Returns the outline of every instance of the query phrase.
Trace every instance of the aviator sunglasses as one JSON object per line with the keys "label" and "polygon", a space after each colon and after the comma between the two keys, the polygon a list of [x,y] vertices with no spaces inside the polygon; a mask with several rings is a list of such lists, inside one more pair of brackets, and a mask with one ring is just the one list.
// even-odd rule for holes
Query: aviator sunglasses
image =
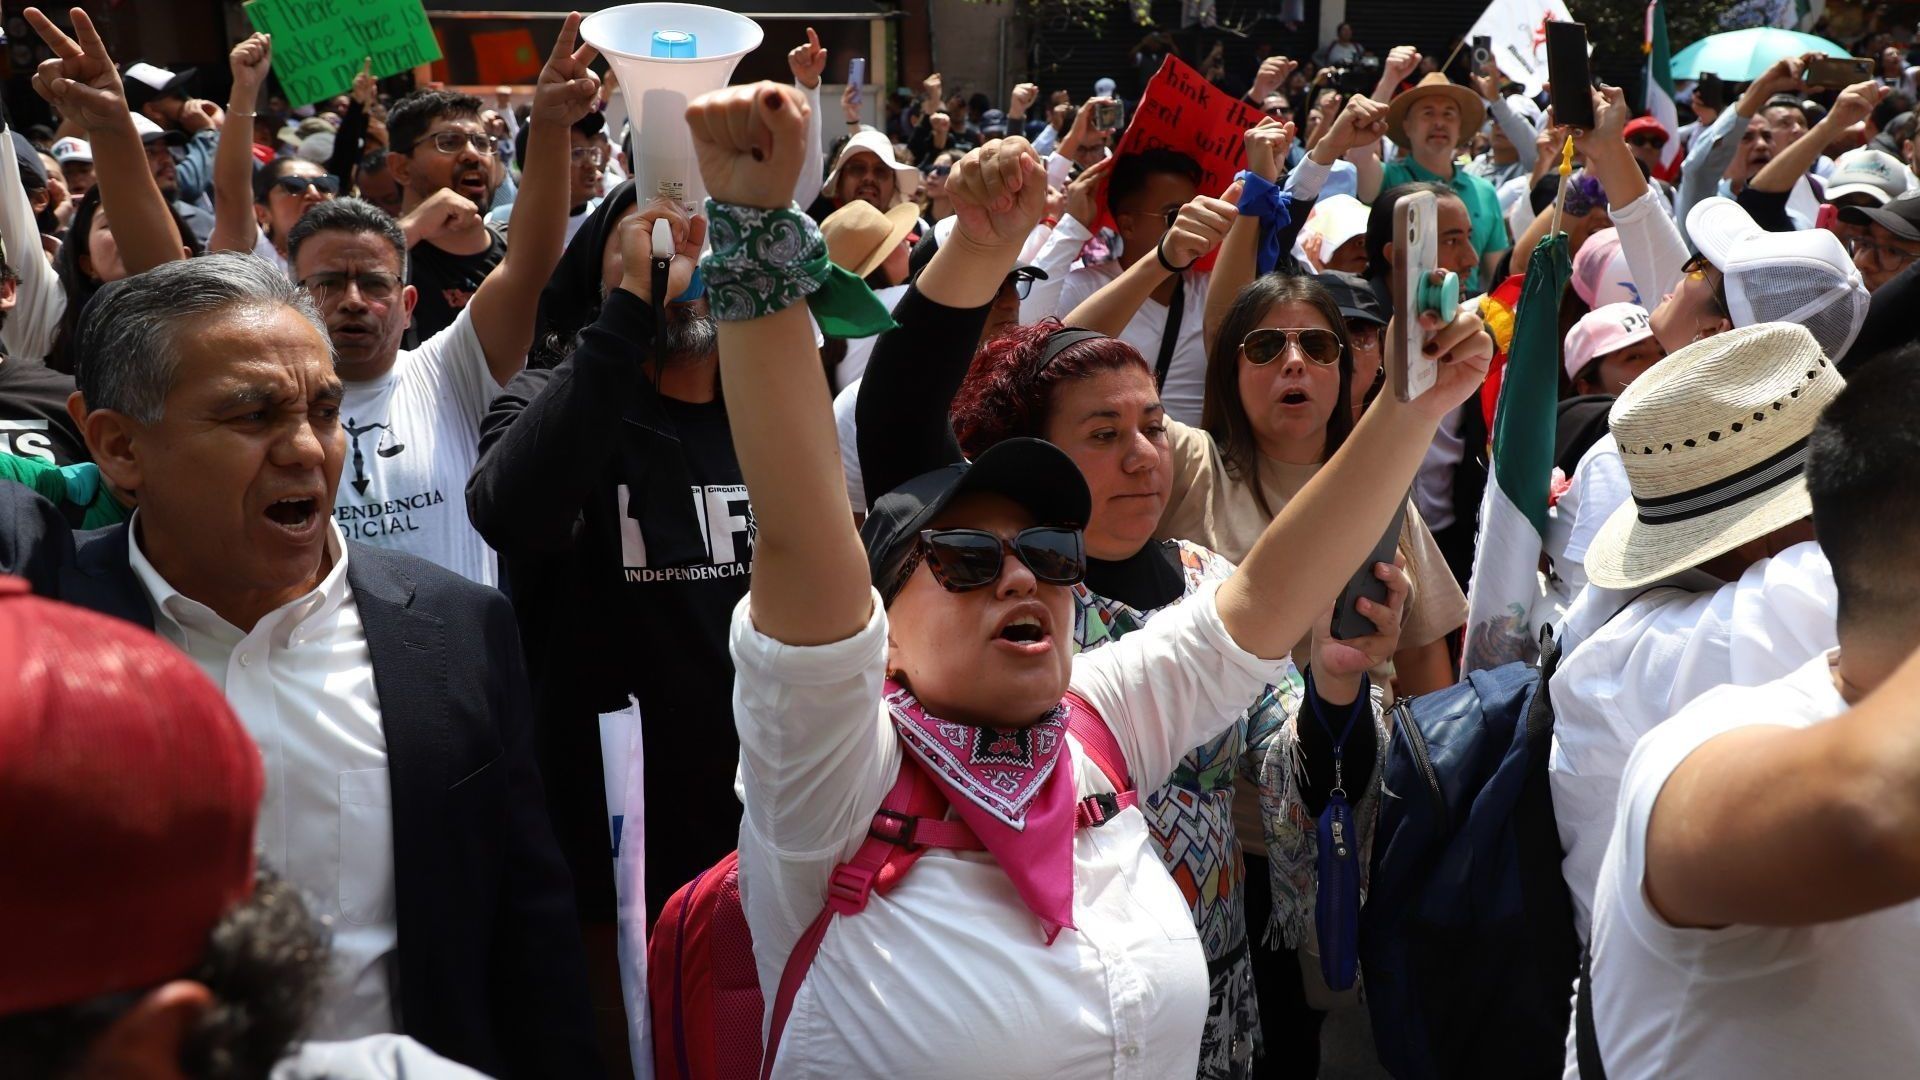
{"label": "aviator sunglasses", "polygon": [[1332,366],[1338,363],[1341,353],[1341,345],[1337,334],[1330,330],[1321,328],[1282,329],[1277,328],[1261,328],[1251,332],[1244,338],[1241,346],[1249,362],[1256,366],[1264,366],[1283,356],[1289,345],[1297,347],[1308,361],[1319,366]]}

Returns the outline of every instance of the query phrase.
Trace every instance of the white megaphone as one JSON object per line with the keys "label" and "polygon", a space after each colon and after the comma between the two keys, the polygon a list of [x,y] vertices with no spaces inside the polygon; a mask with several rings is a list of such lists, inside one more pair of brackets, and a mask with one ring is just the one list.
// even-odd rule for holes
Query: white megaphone
{"label": "white megaphone", "polygon": [[755,22],[739,14],[706,6],[678,3],[641,3],[611,7],[586,16],[580,27],[582,37],[604,55],[620,81],[632,127],[636,195],[642,203],[662,195],[694,211],[704,205],[705,193],[684,114],[691,99],[727,85],[741,57],[761,45],[764,32]]}

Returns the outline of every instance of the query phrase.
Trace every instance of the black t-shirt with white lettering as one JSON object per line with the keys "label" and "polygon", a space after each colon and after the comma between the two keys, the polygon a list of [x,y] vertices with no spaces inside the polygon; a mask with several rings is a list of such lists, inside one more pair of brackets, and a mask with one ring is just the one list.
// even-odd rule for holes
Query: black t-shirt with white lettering
{"label": "black t-shirt with white lettering", "polygon": [[92,460],[81,435],[66,410],[66,402],[75,389],[74,379],[51,370],[40,362],[10,358],[0,359],[0,453],[39,459],[61,466]]}
{"label": "black t-shirt with white lettering", "polygon": [[419,292],[407,345],[414,348],[451,324],[487,276],[505,256],[506,242],[497,231],[489,229],[490,244],[485,250],[469,255],[455,255],[424,239],[409,250],[410,282]]}

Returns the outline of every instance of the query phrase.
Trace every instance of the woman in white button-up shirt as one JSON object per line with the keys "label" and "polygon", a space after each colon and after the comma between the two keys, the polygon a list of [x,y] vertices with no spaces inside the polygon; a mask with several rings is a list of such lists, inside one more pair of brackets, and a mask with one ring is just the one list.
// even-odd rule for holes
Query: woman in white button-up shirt
{"label": "woman in white button-up shirt", "polygon": [[[720,357],[741,470],[758,493],[754,588],[733,619],[737,720],[742,742],[741,883],[764,993],[771,1003],[792,945],[824,905],[830,873],[857,850],[904,757],[882,688],[889,678],[945,724],[1017,734],[1048,722],[1070,688],[1106,720],[1139,787],[1160,785],[1184,751],[1230,725],[1363,560],[1412,477],[1441,416],[1478,386],[1492,348],[1476,319],[1439,330],[1442,384],[1416,403],[1373,408],[1345,446],[1274,522],[1237,572],[1105,649],[1072,657],[1070,586],[1042,583],[1022,559],[1004,552],[998,577],[983,587],[950,592],[927,566],[919,529],[971,527],[1008,539],[1038,522],[1084,521],[1086,493],[1071,460],[1038,442],[1025,444],[1032,484],[1000,481],[877,529],[871,554],[852,528],[825,381],[805,309],[763,301],[751,318],[720,311]],[[928,851],[894,889],[830,924],[777,1047],[774,1076],[1133,1076],[1161,1078],[1193,1074],[1207,995],[1206,968],[1186,905],[1156,855],[1137,810],[1071,836],[1071,918],[1064,929],[1042,925],[1011,869],[984,852]],[[741,208],[784,208],[799,165],[806,118],[799,96],[765,82],[706,95],[687,114],[713,200]],[[1044,172],[1023,140],[1005,140],[968,155],[949,181],[981,191],[962,243],[1001,255],[1001,273],[946,280],[940,303],[986,305],[1044,206]],[[1076,797],[1111,787],[1072,739],[1069,776]],[[1061,514],[1035,515],[1036,491],[1065,492]],[[891,601],[883,606],[873,582],[887,582]],[[768,266],[774,279],[791,277],[791,266]]]}

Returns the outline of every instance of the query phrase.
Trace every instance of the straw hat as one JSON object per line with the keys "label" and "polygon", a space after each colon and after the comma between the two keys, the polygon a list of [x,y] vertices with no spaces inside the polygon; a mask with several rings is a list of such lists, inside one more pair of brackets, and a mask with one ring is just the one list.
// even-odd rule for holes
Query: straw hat
{"label": "straw hat", "polygon": [[899,245],[918,223],[918,207],[911,203],[902,203],[883,213],[863,200],[855,200],[826,217],[820,224],[831,262],[863,278],[873,273]]}
{"label": "straw hat", "polygon": [[1803,472],[1808,438],[1823,409],[1842,390],[1844,380],[1803,325],[1772,323],[1740,328],[1695,342],[1664,358],[1629,385],[1610,412],[1611,435],[1619,447],[1633,498],[1605,522],[1588,549],[1585,566],[1592,584],[1613,589],[1635,588],[1656,582],[1811,515]]}
{"label": "straw hat", "polygon": [[1414,88],[1401,94],[1391,102],[1387,116],[1388,135],[1397,146],[1405,147],[1409,145],[1404,123],[1407,113],[1421,100],[1437,96],[1445,97],[1455,102],[1460,112],[1459,142],[1463,143],[1485,123],[1487,109],[1481,97],[1473,90],[1450,82],[1443,74],[1437,72],[1426,75]]}

